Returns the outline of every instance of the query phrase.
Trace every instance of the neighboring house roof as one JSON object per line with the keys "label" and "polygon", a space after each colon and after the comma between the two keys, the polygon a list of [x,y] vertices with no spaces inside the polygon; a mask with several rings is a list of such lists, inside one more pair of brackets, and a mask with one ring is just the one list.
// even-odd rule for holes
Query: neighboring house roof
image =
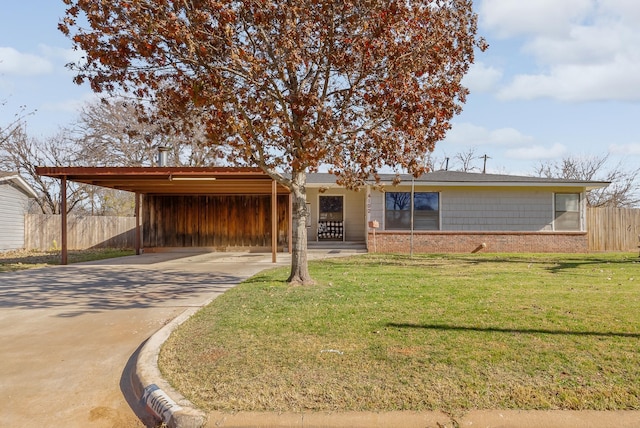
{"label": "neighboring house roof", "polygon": [[0,184],[5,183],[12,185],[30,198],[37,198],[38,196],[35,190],[21,177],[19,173],[15,172],[4,172],[0,171]]}
{"label": "neighboring house roof", "polygon": [[[415,183],[441,186],[445,187],[468,186],[529,187],[549,187],[568,186],[583,187],[590,190],[608,186],[611,182],[578,180],[522,176],[447,171],[442,170],[427,173],[415,179]],[[326,173],[308,174],[307,183],[313,187],[317,185],[336,185],[336,179],[334,175]],[[397,174],[380,174],[380,183],[386,185],[392,185]],[[402,184],[411,184],[413,177],[409,174],[400,174],[399,177]],[[375,183],[372,177],[371,184]]]}

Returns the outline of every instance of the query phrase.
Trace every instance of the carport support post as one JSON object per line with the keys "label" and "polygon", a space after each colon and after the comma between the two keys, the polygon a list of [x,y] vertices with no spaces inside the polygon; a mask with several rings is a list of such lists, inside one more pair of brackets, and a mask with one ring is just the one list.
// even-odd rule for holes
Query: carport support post
{"label": "carport support post", "polygon": [[[293,236],[292,238],[293,212],[292,214],[293,208],[293,202],[292,195],[293,194],[289,193],[288,200],[289,208],[288,229],[288,253],[292,255],[292,244]],[[307,228],[311,225],[307,224]]]}
{"label": "carport support post", "polygon": [[277,184],[275,180],[272,180],[272,199],[271,203],[272,213],[271,218],[272,216],[272,262],[275,263],[277,262],[277,258],[276,254],[277,248],[277,234],[278,230],[277,205]]}
{"label": "carport support post", "polygon": [[136,220],[135,233],[135,249],[136,255],[141,255],[141,243],[140,210],[140,193],[136,192],[135,195],[135,216]]}
{"label": "carport support post", "polygon": [[61,265],[68,265],[67,242],[67,181],[66,176],[62,176],[61,179],[61,241]]}

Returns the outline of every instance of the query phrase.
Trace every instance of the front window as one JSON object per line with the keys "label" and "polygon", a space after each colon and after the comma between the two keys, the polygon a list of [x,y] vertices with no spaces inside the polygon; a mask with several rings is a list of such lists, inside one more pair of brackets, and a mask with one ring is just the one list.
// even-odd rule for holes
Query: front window
{"label": "front window", "polygon": [[343,196],[339,195],[340,196],[319,196],[319,220],[324,221],[343,221],[343,204],[344,206]]}
{"label": "front window", "polygon": [[556,193],[555,196],[555,214],[554,229],[558,231],[581,231],[580,212],[580,195],[575,193],[571,194]]}
{"label": "front window", "polygon": [[[411,230],[411,192],[385,192],[385,229],[390,230]],[[439,194],[436,192],[414,192],[414,230],[439,230]]]}

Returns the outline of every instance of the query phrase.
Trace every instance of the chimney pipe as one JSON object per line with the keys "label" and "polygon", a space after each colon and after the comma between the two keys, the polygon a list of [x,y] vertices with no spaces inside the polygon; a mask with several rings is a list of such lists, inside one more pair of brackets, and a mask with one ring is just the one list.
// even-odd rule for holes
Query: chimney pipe
{"label": "chimney pipe", "polygon": [[157,162],[159,167],[164,167],[168,166],[168,157],[169,147],[163,146],[159,146],[158,149],[158,155]]}

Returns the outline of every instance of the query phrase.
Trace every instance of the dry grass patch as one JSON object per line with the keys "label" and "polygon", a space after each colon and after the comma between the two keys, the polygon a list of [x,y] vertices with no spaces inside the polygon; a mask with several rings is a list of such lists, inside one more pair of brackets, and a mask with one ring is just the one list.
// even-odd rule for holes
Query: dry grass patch
{"label": "dry grass patch", "polygon": [[280,411],[323,410],[442,410],[451,412],[470,409],[640,409],[640,264],[636,255],[427,255],[415,257],[376,255],[312,262],[310,268],[319,285],[311,287],[287,287],[287,268],[262,273],[221,296],[176,331],[161,351],[160,366],[165,376],[194,403],[205,410],[257,410]]}
{"label": "dry grass patch", "polygon": [[[28,269],[60,264],[60,251],[19,250],[19,251],[0,252],[0,272],[5,272]],[[68,251],[68,263],[74,263],[133,255],[135,251],[127,249],[93,249],[89,250],[76,250]]]}

